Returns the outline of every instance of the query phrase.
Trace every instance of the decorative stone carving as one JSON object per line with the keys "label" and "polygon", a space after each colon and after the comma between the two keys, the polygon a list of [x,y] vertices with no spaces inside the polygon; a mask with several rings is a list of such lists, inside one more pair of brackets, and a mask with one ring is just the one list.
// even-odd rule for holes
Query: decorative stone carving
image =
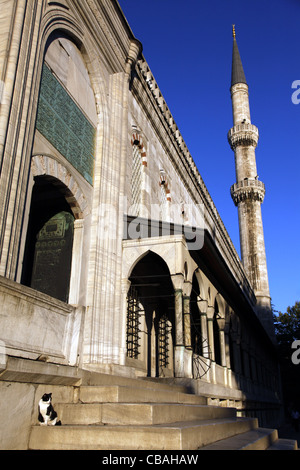
{"label": "decorative stone carving", "polygon": [[242,124],[238,124],[229,130],[228,135],[228,141],[233,151],[236,147],[240,145],[247,145],[251,146],[256,147],[258,142],[259,137],[259,133],[257,127],[248,123]]}
{"label": "decorative stone carving", "polygon": [[254,201],[258,201],[261,203],[263,202],[265,194],[265,186],[262,182],[255,179],[248,179],[248,178],[235,184],[231,188],[231,196],[236,206],[240,203],[248,199]]}

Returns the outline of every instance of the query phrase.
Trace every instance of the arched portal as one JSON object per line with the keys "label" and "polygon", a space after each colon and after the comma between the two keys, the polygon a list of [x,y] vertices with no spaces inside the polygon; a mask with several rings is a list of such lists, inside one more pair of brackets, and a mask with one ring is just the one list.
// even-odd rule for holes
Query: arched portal
{"label": "arched portal", "polygon": [[126,333],[127,351],[127,357],[138,360],[143,362],[148,376],[156,376],[173,375],[173,359],[174,327],[175,323],[174,316],[174,290],[170,275],[169,269],[163,259],[153,252],[148,252],[136,265],[133,270],[129,279],[131,283],[127,298],[127,329]]}
{"label": "arched portal", "polygon": [[55,178],[47,176],[40,176],[35,178],[35,184],[33,188],[26,243],[22,276],[22,283],[39,291],[44,293],[68,303],[71,269],[74,227],[74,216],[66,199],[68,191],[66,187]]}

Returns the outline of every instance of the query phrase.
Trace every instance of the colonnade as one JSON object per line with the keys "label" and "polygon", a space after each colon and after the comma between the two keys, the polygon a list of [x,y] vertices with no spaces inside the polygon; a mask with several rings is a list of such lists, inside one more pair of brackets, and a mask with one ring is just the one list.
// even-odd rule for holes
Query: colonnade
{"label": "colonnade", "polygon": [[247,392],[253,392],[257,389],[274,390],[273,383],[276,377],[275,364],[261,343],[255,337],[255,333],[243,317],[243,312],[235,312],[222,295],[198,267],[189,255],[183,237],[178,236],[165,237],[139,240],[139,244],[132,240],[123,241],[125,255],[123,269],[127,274],[127,278],[123,278],[123,294],[124,298],[123,321],[125,321],[126,309],[126,294],[129,288],[129,281],[130,271],[150,250],[162,257],[169,269],[174,292],[174,376],[180,378],[198,378],[195,369],[195,359],[198,355],[196,345],[192,335],[193,324],[191,300],[193,289],[197,288],[197,295],[196,300],[197,310],[193,309],[193,316],[197,316],[197,320],[201,331],[201,342],[206,345],[201,354],[201,359],[207,367],[201,378],[210,383],[219,384],[226,387],[241,389]]}

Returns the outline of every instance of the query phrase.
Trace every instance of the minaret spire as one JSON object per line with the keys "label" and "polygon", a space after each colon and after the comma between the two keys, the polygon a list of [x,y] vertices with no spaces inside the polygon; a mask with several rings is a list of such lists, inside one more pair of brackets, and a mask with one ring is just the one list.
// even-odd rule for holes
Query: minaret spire
{"label": "minaret spire", "polygon": [[233,25],[233,43],[232,64],[231,86],[232,86],[238,83],[243,83],[247,84],[244,71],[237,44],[236,37],[235,25]]}
{"label": "minaret spire", "polygon": [[233,26],[233,50],[232,61],[231,92],[234,127],[229,130],[228,137],[229,143],[235,155],[236,182],[231,188],[231,196],[238,210],[241,252],[241,259],[257,299],[257,314],[272,338],[274,337],[274,328],[272,316],[265,248],[261,210],[261,206],[265,195],[265,186],[258,178],[257,174],[255,150],[257,145],[259,136],[257,127],[251,124],[248,88],[236,40],[235,26]]}

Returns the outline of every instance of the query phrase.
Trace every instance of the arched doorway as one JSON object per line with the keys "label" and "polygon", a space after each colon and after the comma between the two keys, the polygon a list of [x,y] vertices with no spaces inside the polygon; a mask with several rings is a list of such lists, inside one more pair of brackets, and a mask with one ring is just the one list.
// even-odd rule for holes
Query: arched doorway
{"label": "arched doorway", "polygon": [[150,252],[138,262],[134,268],[129,279],[131,283],[127,298],[127,329],[126,333],[127,353],[128,358],[143,362],[147,375],[156,377],[168,375],[173,375],[173,359],[174,327],[175,323],[174,316],[174,290],[168,267],[161,257],[152,252]]}
{"label": "arched doorway", "polygon": [[68,302],[71,268],[74,227],[74,216],[69,205],[66,200],[67,188],[55,178],[51,177],[41,176],[35,178],[35,184],[33,188],[26,243],[23,266],[22,279],[22,283],[39,291],[45,293],[62,301]]}

